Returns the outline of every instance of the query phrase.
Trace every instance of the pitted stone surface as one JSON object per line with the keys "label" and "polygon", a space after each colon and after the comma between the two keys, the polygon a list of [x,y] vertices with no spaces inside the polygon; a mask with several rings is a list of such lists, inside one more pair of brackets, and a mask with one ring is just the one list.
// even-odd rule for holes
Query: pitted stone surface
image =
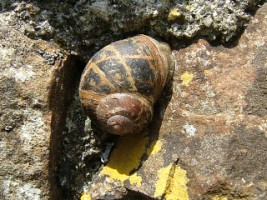
{"label": "pitted stone surface", "polygon": [[[176,70],[172,87],[172,97],[165,111],[160,108],[160,104],[156,109],[156,116],[147,134],[121,137],[112,152],[107,165],[103,166],[90,185],[83,188],[93,199],[115,199],[125,194],[125,189],[143,194],[148,199],[184,200],[189,199],[234,199],[238,198],[251,199],[266,199],[267,179],[266,173],[267,163],[267,154],[266,150],[267,144],[266,86],[267,56],[267,4],[264,4],[258,11],[235,47],[211,46],[206,40],[200,40],[186,48],[173,52],[176,59]],[[169,93],[163,94],[167,102]]]}
{"label": "pitted stone surface", "polygon": [[[56,152],[60,150],[60,143],[57,147],[59,149],[55,151],[51,141],[53,141],[53,133],[55,133],[55,124],[64,119],[64,115],[55,112],[55,109],[48,103],[53,103],[55,107],[60,100],[53,102],[51,90],[56,88],[54,82],[53,76],[55,71],[63,68],[67,57],[60,49],[57,45],[40,40],[31,40],[12,27],[0,25],[0,30],[0,134],[0,184],[1,188],[0,193],[1,199],[48,199],[57,195],[59,190],[56,184],[56,176],[51,174],[55,173],[58,163],[55,158],[59,158]],[[56,114],[63,119],[55,118]],[[56,78],[59,83],[60,78],[59,76]],[[64,82],[60,87],[64,89]],[[66,104],[61,101],[62,106]],[[65,93],[60,93],[63,97]],[[57,131],[58,135],[61,132]]]}

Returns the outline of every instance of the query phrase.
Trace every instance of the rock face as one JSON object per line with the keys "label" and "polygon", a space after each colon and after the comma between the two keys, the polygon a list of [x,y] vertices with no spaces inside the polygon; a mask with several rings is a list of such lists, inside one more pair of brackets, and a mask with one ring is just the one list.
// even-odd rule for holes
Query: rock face
{"label": "rock face", "polygon": [[[257,13],[235,47],[211,46],[206,40],[200,40],[186,48],[173,52],[176,59],[176,71],[173,82],[172,88],[167,88],[163,98],[156,109],[156,116],[147,134],[121,137],[118,141],[110,156],[108,163],[102,167],[89,186],[84,187],[85,192],[82,198],[102,199],[115,199],[122,198],[129,191],[134,191],[140,194],[139,199],[162,199],[171,200],[200,199],[266,199],[267,181],[266,171],[267,167],[267,78],[267,3]],[[171,99],[167,106],[168,95],[172,95]]]}
{"label": "rock face", "polygon": [[219,41],[223,43],[230,41],[240,34],[240,33],[247,24],[252,14],[264,0],[239,0],[231,1],[215,0],[211,1],[197,0],[186,0],[188,1],[176,0],[103,0],[91,1],[77,0],[31,1],[3,0],[0,3],[1,18],[9,18],[1,22],[14,26],[31,38],[53,39],[62,45],[66,49],[75,51],[87,61],[93,53],[97,50],[113,41],[127,37],[137,33],[141,33],[162,38],[166,40],[176,39],[172,41],[192,39],[199,36],[207,38],[210,41]]}
{"label": "rock face", "polygon": [[[40,1],[31,1],[1,0],[0,5],[0,121],[0,196],[4,199],[118,199],[164,199],[168,200],[203,199],[221,200],[234,199],[265,200],[267,187],[266,165],[267,161],[267,86],[267,4],[265,3],[257,12],[236,45],[230,46],[224,42],[233,40],[243,29],[250,18],[249,13],[253,13],[262,1],[250,0],[223,1],[219,0],[209,1],[196,0],[184,1],[127,1],[115,0],[109,1],[59,0],[46,2]],[[91,129],[90,122],[84,114],[79,101],[77,89],[83,65],[78,59],[86,60],[98,49],[111,41],[132,35],[137,31],[153,36],[160,36],[173,47],[176,66],[173,82],[166,87],[162,98],[155,107],[155,118],[146,133],[116,138],[110,137]],[[188,40],[196,39],[197,36],[217,43],[212,45],[202,38],[188,46]]]}
{"label": "rock face", "polygon": [[1,93],[0,100],[0,144],[1,148],[0,155],[0,183],[1,189],[0,193],[1,199],[49,199],[49,197],[58,198],[60,189],[56,180],[56,175],[59,163],[59,158],[61,146],[61,136],[66,112],[63,108],[67,106],[69,99],[71,90],[67,89],[71,80],[73,68],[71,58],[64,53],[57,45],[40,40],[35,41],[28,38],[19,32],[12,28],[7,26],[0,26],[0,89]]}

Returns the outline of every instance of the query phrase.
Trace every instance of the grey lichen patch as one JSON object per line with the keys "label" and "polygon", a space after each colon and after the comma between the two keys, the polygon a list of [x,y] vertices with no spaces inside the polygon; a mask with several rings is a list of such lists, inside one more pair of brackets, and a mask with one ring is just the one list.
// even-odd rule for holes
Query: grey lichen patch
{"label": "grey lichen patch", "polygon": [[[39,188],[34,185],[30,183],[24,183],[18,180],[9,179],[4,181],[2,187],[4,196],[11,199],[13,198],[20,199],[24,199],[41,200],[42,198],[42,192]],[[12,193],[16,194],[15,196],[11,196]]]}
{"label": "grey lichen patch", "polygon": [[15,50],[16,52],[15,48],[5,47],[5,45],[1,45],[0,48],[1,46],[0,51],[0,63],[1,65],[5,65],[10,66],[12,60],[12,56],[16,55],[15,54]]}
{"label": "grey lichen patch", "polygon": [[211,41],[216,40],[223,43],[227,42],[240,33],[242,29],[246,26],[251,16],[250,10],[256,10],[262,1],[252,0],[223,1],[219,0],[209,1],[197,0],[181,1],[183,0],[169,1],[162,0],[152,1],[142,1],[138,0],[130,1],[112,0],[90,1],[79,0],[79,1],[66,0],[63,2],[59,0],[45,3],[37,1],[27,3],[23,2],[3,3],[2,10],[7,12],[2,12],[0,20],[5,24],[14,26],[31,38],[42,38],[56,41],[61,44],[64,48],[75,51],[87,60],[94,52],[110,42],[123,37],[136,33],[145,33],[149,35],[159,36],[166,39],[170,38],[183,39],[185,38],[190,39],[196,37],[204,37]]}
{"label": "grey lichen patch", "polygon": [[4,71],[3,74],[7,76],[8,77],[14,76],[12,77],[14,77],[16,81],[24,82],[30,80],[30,78],[34,76],[35,74],[32,69],[32,66],[28,65],[29,66],[22,67],[18,69],[15,69],[11,67]]}
{"label": "grey lichen patch", "polygon": [[177,37],[187,37],[191,38],[195,35],[204,35],[208,36],[208,39],[213,40],[217,39],[219,37],[222,41],[226,42],[230,40],[234,36],[235,36],[240,29],[250,18],[249,14],[245,10],[249,5],[256,4],[256,1],[220,1],[222,0],[214,1],[195,0],[187,2],[187,4],[181,7],[176,7],[183,13],[184,17],[184,23],[182,24],[176,23],[172,24],[168,31]]}
{"label": "grey lichen patch", "polygon": [[186,123],[187,124],[183,125],[184,132],[186,133],[187,137],[194,137],[197,131],[197,130],[193,125]]}
{"label": "grey lichen patch", "polygon": [[26,122],[21,126],[20,133],[20,139],[22,143],[22,148],[25,152],[29,152],[30,150],[34,149],[36,145],[41,146],[45,146],[47,137],[46,132],[50,127],[45,124],[44,116],[43,115],[41,111],[29,109],[25,109],[23,112],[23,117]]}
{"label": "grey lichen patch", "polygon": [[[0,109],[0,144],[1,148],[0,155],[0,166],[1,170],[0,177],[0,183],[1,187],[0,196],[5,199],[48,199],[51,194],[49,190],[50,186],[49,179],[49,156],[51,137],[51,113],[48,109],[48,98],[51,76],[54,66],[58,66],[63,56],[58,52],[62,51],[54,44],[39,40],[31,40],[13,27],[1,24],[0,33]],[[47,58],[41,56],[37,51],[37,46],[41,47],[45,47],[45,52],[48,54],[52,52],[57,54],[54,64],[47,65]],[[55,174],[51,175],[51,179],[55,179]],[[53,184],[53,188],[57,187]]]}

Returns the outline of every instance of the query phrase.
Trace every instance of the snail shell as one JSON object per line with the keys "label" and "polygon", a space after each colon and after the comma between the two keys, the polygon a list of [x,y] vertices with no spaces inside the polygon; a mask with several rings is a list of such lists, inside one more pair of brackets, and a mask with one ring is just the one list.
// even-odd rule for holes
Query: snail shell
{"label": "snail shell", "polygon": [[139,133],[151,122],[153,115],[153,106],[160,96],[166,83],[172,78],[173,72],[173,61],[170,48],[166,43],[159,42],[152,38],[145,35],[139,35],[134,37],[118,41],[110,44],[99,51],[90,59],[82,75],[79,88],[79,93],[81,101],[86,113],[95,125],[106,132],[119,135]]}

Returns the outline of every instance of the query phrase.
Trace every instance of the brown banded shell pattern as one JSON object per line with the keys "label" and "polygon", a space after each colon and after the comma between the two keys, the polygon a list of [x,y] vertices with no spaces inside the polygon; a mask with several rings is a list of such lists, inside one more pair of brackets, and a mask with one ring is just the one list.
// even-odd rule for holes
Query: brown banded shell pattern
{"label": "brown banded shell pattern", "polygon": [[150,37],[143,35],[139,35],[134,37],[118,41],[110,44],[99,51],[90,59],[82,75],[79,91],[81,100],[87,114],[92,118],[97,120],[96,109],[102,99],[106,98],[108,94],[121,93],[132,94],[136,96],[140,96],[142,98],[141,102],[145,102],[146,105],[151,104],[147,110],[151,110],[150,117],[152,117],[152,107],[159,97],[165,85],[169,70],[164,55],[160,50],[160,43]]}

